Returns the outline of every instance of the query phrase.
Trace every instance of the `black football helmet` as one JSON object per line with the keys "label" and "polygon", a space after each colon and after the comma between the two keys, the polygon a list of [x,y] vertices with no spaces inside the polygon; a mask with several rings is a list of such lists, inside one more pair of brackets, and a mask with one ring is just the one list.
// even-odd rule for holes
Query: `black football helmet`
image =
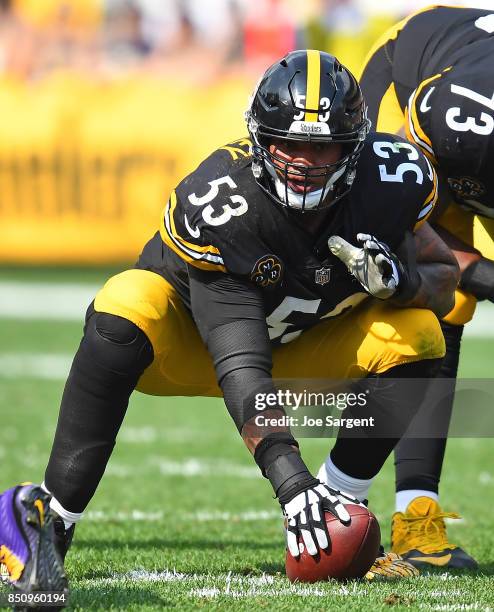
{"label": "black football helmet", "polygon": [[[246,116],[248,130],[252,141],[253,171],[257,183],[273,200],[282,205],[302,211],[317,210],[335,203],[348,192],[354,179],[357,161],[371,124],[367,117],[366,106],[357,80],[334,56],[318,50],[299,50],[289,53],[265,72],[254,92]],[[342,156],[336,163],[320,166],[309,166],[299,163],[291,163],[269,152],[269,146],[274,140],[311,142],[317,147],[332,143],[342,143]],[[304,190],[299,193],[291,190],[288,185],[288,173],[303,177]],[[321,187],[311,191],[309,185],[315,177],[324,179]]]}

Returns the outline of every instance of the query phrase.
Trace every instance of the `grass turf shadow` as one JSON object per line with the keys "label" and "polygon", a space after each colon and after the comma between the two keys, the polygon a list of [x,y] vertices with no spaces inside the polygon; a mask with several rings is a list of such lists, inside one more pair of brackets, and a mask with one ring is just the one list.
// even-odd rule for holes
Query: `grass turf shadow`
{"label": "grass turf shadow", "polygon": [[420,569],[421,575],[430,575],[439,576],[447,573],[454,576],[468,576],[473,578],[483,576],[494,576],[494,562],[488,562],[486,563],[480,563],[478,569],[467,569],[444,567],[429,567]]}
{"label": "grass turf shadow", "polygon": [[167,600],[146,588],[135,585],[131,587],[107,585],[99,586],[78,586],[72,589],[70,593],[69,604],[71,608],[94,611],[98,610],[121,609],[132,610],[144,605],[154,606],[159,609],[179,607],[178,603]]}

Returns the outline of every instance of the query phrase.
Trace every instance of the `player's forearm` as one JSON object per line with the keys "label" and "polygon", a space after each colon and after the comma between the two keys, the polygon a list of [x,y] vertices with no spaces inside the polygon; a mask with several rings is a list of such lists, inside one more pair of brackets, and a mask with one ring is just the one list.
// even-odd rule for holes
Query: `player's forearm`
{"label": "player's forearm", "polygon": [[441,226],[436,224],[433,228],[438,235],[450,249],[458,263],[461,275],[473,263],[477,261],[481,258],[481,253],[472,246],[453,235]]}
{"label": "player's forearm", "polygon": [[494,303],[494,261],[484,258],[480,258],[473,262],[463,270],[461,280],[459,285],[461,289],[473,295],[479,300],[487,299]]}
{"label": "player's forearm", "polygon": [[270,481],[276,496],[280,499],[291,498],[300,491],[319,483],[310,472],[300,456],[297,443],[292,435],[286,419],[286,415],[281,405],[258,411],[255,398],[265,397],[269,394],[275,395],[275,389],[270,378],[266,378],[266,372],[252,367],[233,370],[222,378],[221,383],[225,403],[239,430],[246,446],[253,456],[263,475]]}
{"label": "player's forearm", "polygon": [[415,232],[413,243],[405,242],[399,248],[402,264],[418,279],[417,288],[411,296],[407,296],[406,301],[398,294],[395,301],[398,305],[408,307],[425,308],[434,312],[439,319],[446,315],[454,306],[454,293],[457,287],[460,276],[459,268],[456,260],[450,249],[432,227],[426,223]]}
{"label": "player's forearm", "polygon": [[312,476],[299,454],[298,445],[284,419],[286,415],[281,404],[260,411],[257,399],[276,392],[271,376],[272,362],[271,348],[262,300],[257,289],[247,282],[224,274],[212,276],[208,273],[191,270],[189,276],[190,280],[192,312],[200,333],[208,349],[214,364],[218,383],[221,388],[226,406],[244,441],[264,476],[269,479],[276,495],[281,500],[291,498],[300,491],[316,485],[319,481]]}
{"label": "player's forearm", "polygon": [[218,382],[221,388],[226,406],[244,441],[264,476],[270,481],[276,496],[280,499],[287,499],[310,486],[315,486],[318,482],[309,472],[298,452],[298,445],[286,423],[286,415],[281,405],[259,411],[259,399],[270,396],[275,397],[275,389],[271,375],[271,352],[265,321],[253,320],[244,320],[226,324],[210,330],[207,336],[207,345],[214,362]]}
{"label": "player's forearm", "polygon": [[319,483],[312,475],[303,461],[298,450],[298,444],[291,434],[283,407],[281,405],[259,410],[257,399],[261,397],[266,398],[268,394],[275,398],[275,388],[270,377],[265,370],[253,367],[245,367],[231,370],[221,378],[221,386],[226,405],[237,426],[246,446],[253,456],[264,477],[270,481],[275,495],[281,500],[290,498],[309,487]]}
{"label": "player's forearm", "polygon": [[494,302],[494,261],[483,257],[481,253],[472,246],[456,237],[440,226],[434,228],[438,234],[450,248],[458,263],[461,275],[459,286],[461,289],[473,295],[479,300],[487,299]]}
{"label": "player's forearm", "polygon": [[457,264],[451,263],[433,262],[435,263],[427,263],[417,264],[417,271],[421,281],[417,292],[413,298],[404,304],[398,304],[401,306],[421,308],[425,308],[430,310],[435,313],[438,318],[445,316],[454,306],[454,293],[458,283],[459,275]]}

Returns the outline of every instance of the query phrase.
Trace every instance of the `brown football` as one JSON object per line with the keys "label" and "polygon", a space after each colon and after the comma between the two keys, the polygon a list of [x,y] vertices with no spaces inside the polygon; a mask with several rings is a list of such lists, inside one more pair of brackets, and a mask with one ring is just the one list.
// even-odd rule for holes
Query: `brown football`
{"label": "brown football", "polygon": [[290,581],[311,582],[324,581],[332,578],[340,580],[363,577],[370,568],[378,555],[380,540],[380,528],[377,519],[367,508],[354,504],[344,505],[351,517],[351,523],[347,526],[343,525],[335,516],[326,511],[325,516],[330,540],[328,548],[320,551],[315,557],[309,555],[304,546],[299,558],[294,558],[287,549],[286,556],[286,574]]}

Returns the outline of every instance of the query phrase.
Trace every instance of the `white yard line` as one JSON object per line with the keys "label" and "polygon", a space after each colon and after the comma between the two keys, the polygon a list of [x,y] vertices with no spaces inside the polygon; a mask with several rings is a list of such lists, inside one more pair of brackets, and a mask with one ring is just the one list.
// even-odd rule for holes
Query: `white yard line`
{"label": "white yard line", "polygon": [[157,457],[151,457],[150,462],[154,472],[156,470],[162,475],[168,476],[175,475],[184,477],[209,476],[215,476],[219,474],[226,476],[233,476],[237,478],[259,478],[259,470],[256,465],[248,466],[239,465],[223,460],[210,460],[202,458],[191,458],[181,462],[173,461],[167,458]]}
{"label": "white yard line", "polygon": [[478,483],[482,485],[487,485],[491,486],[494,485],[494,475],[486,471],[483,471],[478,474],[477,480],[478,478]]}
{"label": "white yard line", "polygon": [[85,580],[81,581],[82,585],[100,586],[117,585],[122,583],[157,582],[180,583],[190,587],[189,596],[196,598],[206,598],[227,597],[235,599],[248,597],[267,596],[271,597],[290,596],[308,596],[327,597],[328,595],[363,596],[367,594],[366,586],[362,584],[355,588],[349,588],[331,583],[331,589],[322,589],[317,585],[292,584],[276,586],[274,576],[266,574],[259,576],[246,576],[233,573],[214,575],[216,574],[206,574],[184,573],[166,569],[162,571],[155,571],[137,570],[122,574],[115,573],[108,577]]}
{"label": "white yard line", "polygon": [[167,519],[177,520],[194,523],[201,522],[252,522],[277,520],[281,522],[281,515],[280,511],[274,510],[259,510],[253,509],[237,513],[217,510],[204,510],[193,512],[183,512],[178,515],[173,515],[162,510],[152,511],[145,511],[134,509],[130,511],[113,511],[109,512],[101,510],[89,510],[84,515],[84,521],[99,522],[112,522],[116,521],[129,522],[154,522]]}
{"label": "white yard line", "polygon": [[[83,322],[85,310],[94,297],[99,288],[98,285],[69,283],[56,283],[4,281],[0,281],[0,319],[21,319],[71,321]],[[476,313],[472,322],[467,325],[465,331],[465,337],[494,338],[494,305],[486,301],[478,304]]]}
{"label": "white yard line", "polygon": [[157,427],[147,426],[137,427],[127,426],[119,432],[119,442],[123,442],[133,444],[147,444],[156,441],[158,437],[162,432],[158,432]]}
{"label": "white yard line", "polygon": [[0,353],[0,378],[28,378],[52,380],[65,380],[69,372],[73,357],[73,355],[57,353]]}
{"label": "white yard line", "polygon": [[477,338],[490,339],[494,337],[494,304],[487,302],[482,302],[478,304],[473,320],[465,326],[464,337],[469,338]]}
{"label": "white yard line", "polygon": [[0,318],[69,321],[77,321],[82,322],[87,308],[93,299],[99,287],[94,285],[70,283],[35,283],[12,282],[2,281],[0,285]]}
{"label": "white yard line", "polygon": [[[254,597],[342,597],[362,599],[368,597],[370,592],[369,585],[366,581],[343,584],[332,581],[316,584],[289,583],[279,575],[264,574],[257,576],[247,576],[231,572],[220,574],[207,574],[179,572],[174,569],[164,569],[160,571],[150,571],[142,569],[138,569],[125,573],[113,573],[106,577],[80,580],[76,588],[86,586],[102,588],[106,586],[115,586],[140,583],[171,583],[183,585],[190,597],[204,599],[227,598],[235,600]],[[436,590],[428,594],[439,600],[435,604],[419,605],[420,608],[454,610],[472,609],[489,610],[486,606],[474,607],[478,604],[454,604],[451,600],[465,597],[468,593],[463,589]],[[459,578],[446,574],[439,576],[425,574],[416,579],[419,587],[432,580],[444,581]],[[447,604],[441,605],[441,599],[446,599]]]}
{"label": "white yard line", "polygon": [[183,461],[172,460],[166,457],[150,456],[146,462],[138,464],[124,464],[112,461],[105,472],[107,477],[126,478],[138,476],[152,473],[164,476],[179,476],[183,478],[194,478],[203,476],[212,477],[220,476],[247,479],[258,479],[260,474],[259,470],[256,465],[246,466],[232,463],[226,460],[212,460],[204,458],[189,458]]}

